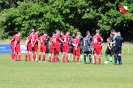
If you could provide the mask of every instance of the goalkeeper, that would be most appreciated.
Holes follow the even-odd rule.
[[[111,33],[109,38],[107,38],[107,48],[105,54],[106,60],[107,62],[109,57],[107,56],[110,55],[110,63],[112,63],[113,55],[112,50],[111,50],[113,45],[109,43],[112,42],[113,42],[113,35]],[[109,42],[108,43],[108,41],[109,41]]]

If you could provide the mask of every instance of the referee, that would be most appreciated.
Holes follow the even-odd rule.
[[[115,65],[117,65],[117,58],[118,60],[118,64],[121,65],[122,65],[122,60],[120,59],[122,59],[121,55],[122,47],[124,40],[121,36],[121,33],[119,32],[117,32],[117,36],[114,41],[113,44],[115,44],[114,51],[114,55],[115,59],[114,57],[115,61]]]

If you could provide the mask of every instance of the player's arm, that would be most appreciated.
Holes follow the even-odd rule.
[[[104,42],[102,38],[101,39],[101,46],[105,45],[104,44]]]
[[[73,41],[72,45],[75,47],[76,45]]]
[[[109,43],[114,44],[116,43],[116,40],[115,39],[114,41]]]
[[[59,37],[59,41],[63,42],[64,41],[60,38]]]
[[[16,46],[18,41],[15,39],[14,46],[15,48]]]
[[[110,50],[111,48],[109,41],[108,43],[107,41],[107,45]]]
[[[35,40],[31,39],[31,43],[33,48],[36,42],[32,42]]]
[[[107,38],[107,42],[110,43],[109,38]]]

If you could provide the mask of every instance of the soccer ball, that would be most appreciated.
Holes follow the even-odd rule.
[[[106,64],[108,64],[108,61],[103,62]]]

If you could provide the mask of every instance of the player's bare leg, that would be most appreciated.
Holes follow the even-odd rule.
[[[74,63],[75,61],[76,56],[74,54],[72,60]]]
[[[51,61],[54,62],[54,53],[51,53]]]
[[[78,63],[80,59],[80,55],[77,55],[77,61]]]
[[[15,51],[12,51],[11,55],[12,59],[12,61],[15,61]]]
[[[38,56],[39,60],[39,62],[43,62],[41,60],[42,52],[40,52]]]
[[[65,60],[65,52],[62,52],[62,61],[64,64]]]
[[[98,55],[99,63],[100,64],[102,65],[102,59],[101,54]]]
[[[98,54],[94,54],[94,64],[96,64],[96,55]]]
[[[69,56],[68,55],[70,54],[66,53],[65,52],[65,57],[67,64],[69,61],[68,60]]]
[[[16,59],[15,57],[15,61],[19,61],[19,53],[17,51],[15,54]]]
[[[47,61],[46,60],[46,57],[45,52],[41,53],[43,54],[43,62]]]
[[[25,56],[24,60],[27,61],[28,55],[28,50],[25,54]]]
[[[21,58],[21,54],[22,53],[18,52],[18,60],[21,61],[22,61]]]
[[[28,56],[28,61],[31,61],[31,51],[28,51],[27,58]]]
[[[33,59],[34,63],[36,60],[36,56],[37,52],[35,50],[33,53]]]

